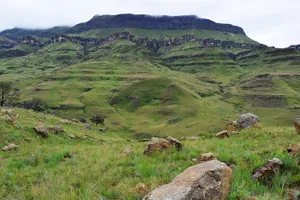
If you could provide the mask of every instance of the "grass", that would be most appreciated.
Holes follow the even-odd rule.
[[[147,143],[133,142],[126,142],[129,135],[111,132],[99,133],[94,125],[91,132],[81,124],[63,125],[57,117],[18,109],[14,111],[20,115],[15,127],[8,124],[0,118],[1,135],[0,146],[13,142],[21,146],[18,151],[0,152],[0,199],[111,199],[141,199],[146,194],[160,185],[168,183],[176,176],[190,166],[195,165],[191,160],[206,152],[212,152],[223,162],[235,165],[231,190],[230,199],[256,197],[260,199],[287,199],[287,189],[298,186],[300,178],[297,163],[297,158],[293,159],[286,152],[287,147],[300,139],[292,127],[264,128],[260,130],[246,130],[235,136],[223,140],[215,138],[213,133],[208,133],[201,135],[198,141],[183,141],[183,150],[178,152],[172,150],[163,153],[159,153],[149,157],[142,154]],[[281,159],[284,163],[283,169],[277,174],[270,186],[251,180],[251,174],[254,169],[274,157]],[[60,124],[65,130],[65,134],[58,135],[50,134],[49,138],[44,139],[37,136],[32,129],[38,122],[48,126]],[[68,133],[80,137],[84,134],[89,135],[87,140],[69,139]],[[146,191],[139,190],[137,185],[141,183],[146,184]],[[131,154],[124,154],[123,150],[129,147],[133,150]],[[65,157],[70,154],[71,158]]]

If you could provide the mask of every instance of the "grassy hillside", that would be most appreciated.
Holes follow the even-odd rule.
[[[281,114],[268,119],[266,125],[272,126],[276,124],[287,125],[297,116],[300,103],[297,77],[300,69],[297,60],[300,53],[296,50],[282,50],[267,48],[250,50],[241,48],[224,48],[213,46],[202,47],[198,42],[186,42],[178,46],[161,47],[156,53],[144,46],[124,39],[118,39],[101,46],[85,45],[68,41],[59,43],[54,43],[39,47],[22,44],[14,48],[28,52],[25,56],[12,57],[3,57],[0,62],[1,80],[14,82],[15,86],[21,89],[21,100],[26,101],[36,97],[46,102],[48,112],[62,117],[71,118],[89,117],[94,113],[103,113],[106,118],[108,128],[115,131],[125,131],[137,137],[149,137],[155,135],[193,135],[197,132],[216,131],[224,128],[224,122],[229,119],[234,119],[242,112],[256,112],[261,118],[280,111]],[[262,76],[266,73],[270,73],[271,80]],[[111,34],[103,30],[103,34]]]
[[[62,123],[60,119],[54,116],[19,109],[15,109],[14,113],[19,116],[14,127],[1,118],[4,113],[0,113],[0,148],[9,143],[19,144],[19,150],[6,152],[0,150],[0,199],[7,199],[141,199],[144,195],[160,185],[167,183],[188,167],[195,164],[191,160],[206,152],[212,152],[222,161],[235,166],[233,172],[234,173],[230,199],[242,199],[252,197],[269,200],[274,199],[288,199],[288,188],[292,188],[298,185],[300,180],[298,162],[297,158],[293,159],[284,151],[292,142],[300,139],[293,128],[264,128],[260,130],[254,130],[242,131],[240,135],[235,135],[230,138],[222,140],[215,138],[213,134],[208,132],[195,141],[183,141],[183,150],[178,152],[171,150],[163,153],[159,153],[149,157],[142,154],[147,143],[125,140],[130,136],[125,133],[109,131],[105,133],[100,133],[94,125],[90,131],[82,124],[73,123],[69,125]],[[274,157],[280,158],[284,162],[284,166],[269,186],[255,181],[251,179],[251,174],[254,169]],[[65,132],[56,134],[50,133],[49,138],[42,138],[35,133],[33,128],[41,124],[47,127],[58,125],[62,126]],[[126,148],[131,148],[131,153],[123,153]]]

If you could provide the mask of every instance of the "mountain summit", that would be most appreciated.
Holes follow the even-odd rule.
[[[144,15],[122,14],[118,15],[104,15],[100,16],[96,15],[92,19],[85,23],[81,23],[68,30],[69,33],[82,32],[94,29],[111,28],[132,28],[164,30],[185,30],[190,29],[213,30],[222,32],[226,32],[246,35],[243,29],[239,27],[228,24],[223,24],[214,22],[210,20],[198,17],[194,15],[178,16],[154,16]]]

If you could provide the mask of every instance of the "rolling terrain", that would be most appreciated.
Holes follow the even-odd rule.
[[[0,82],[11,82],[20,93],[20,99],[13,111],[8,108],[0,108],[0,147],[13,143],[19,146],[15,151],[0,151],[0,199],[141,199],[151,191],[161,185],[168,183],[176,176],[188,167],[195,165],[195,158],[206,152],[211,152],[220,160],[233,168],[233,181],[231,186],[229,199],[245,199],[282,200],[290,198],[290,189],[295,189],[295,199],[299,193],[299,157],[291,157],[286,149],[299,141],[299,136],[291,126],[295,118],[299,117],[300,107],[300,56],[299,45],[293,45],[288,48],[280,49],[261,44],[248,37],[242,28],[228,24],[221,24],[194,16],[163,17],[154,17],[143,15],[122,14],[114,15],[95,16],[90,21],[70,27],[55,27],[43,30],[36,30],[16,28],[0,32]],[[222,139],[216,138],[215,134],[224,129],[227,121],[236,119],[240,114],[250,112],[258,115],[262,126],[258,129],[241,130],[239,134]],[[147,145],[146,140],[154,136],[161,137],[172,136],[182,140],[182,151],[172,149],[149,156],[142,154]],[[251,178],[252,171],[274,157],[279,158],[283,163],[283,167],[267,185]],[[24,109],[32,99],[40,99],[44,107],[40,112]],[[98,127],[91,122],[91,115],[99,113],[105,117],[105,123]],[[39,136],[34,128],[38,126],[45,126],[49,131],[48,137]],[[52,128],[58,126],[64,130],[59,132],[53,132]],[[15,119],[12,123],[7,113],[12,113]],[[89,124],[80,123],[78,119],[86,119]]]

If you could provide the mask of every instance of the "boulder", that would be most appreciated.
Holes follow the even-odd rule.
[[[182,145],[177,139],[170,137],[169,137],[166,139],[161,138],[153,137],[148,144],[148,146],[144,151],[144,155],[150,155],[155,152],[157,151],[161,152],[165,150],[169,149],[173,146],[175,146],[177,150],[181,150],[182,146]]]
[[[232,178],[232,171],[226,164],[221,162],[217,160],[213,160],[190,167],[180,174],[168,184],[159,187],[144,197],[143,200],[203,200],[223,200],[227,199],[230,191],[231,182]]]
[[[177,150],[181,150],[182,149],[182,145],[180,141],[175,138],[168,136],[167,139],[171,145],[176,147]]]
[[[255,180],[264,180],[271,179],[279,169],[283,166],[283,162],[277,158],[273,158],[272,160],[268,160],[268,162],[262,166],[254,170],[253,175],[252,173],[252,178]]]
[[[288,148],[287,151],[291,156],[293,156],[300,155],[300,144],[295,144],[297,145],[294,145]]]
[[[300,118],[298,118],[294,121],[294,125],[297,132],[298,133],[300,134]]]
[[[49,136],[48,130],[45,126],[41,125],[37,126],[34,128],[37,134],[38,134],[43,137],[44,137],[44,138]]]
[[[257,127],[259,122],[259,120],[258,116],[255,115],[251,113],[246,113],[248,114],[244,114],[240,115],[236,122],[238,127],[244,129],[248,129],[253,127]]]
[[[19,148],[19,146],[15,144],[12,143],[8,145],[3,147],[2,150],[5,151],[15,150]]]
[[[106,128],[99,128],[99,131],[102,132],[106,132]]]
[[[62,128],[60,125],[55,125],[57,126],[50,126],[49,129],[51,131],[55,134],[62,133],[64,132],[63,126]]]
[[[199,162],[204,162],[209,161],[215,159],[215,157],[212,153],[208,152],[210,153],[205,153],[201,155],[199,159],[201,161]]]
[[[217,139],[218,138],[222,138],[229,137],[229,135],[227,131],[228,130],[224,130],[216,134]]]

